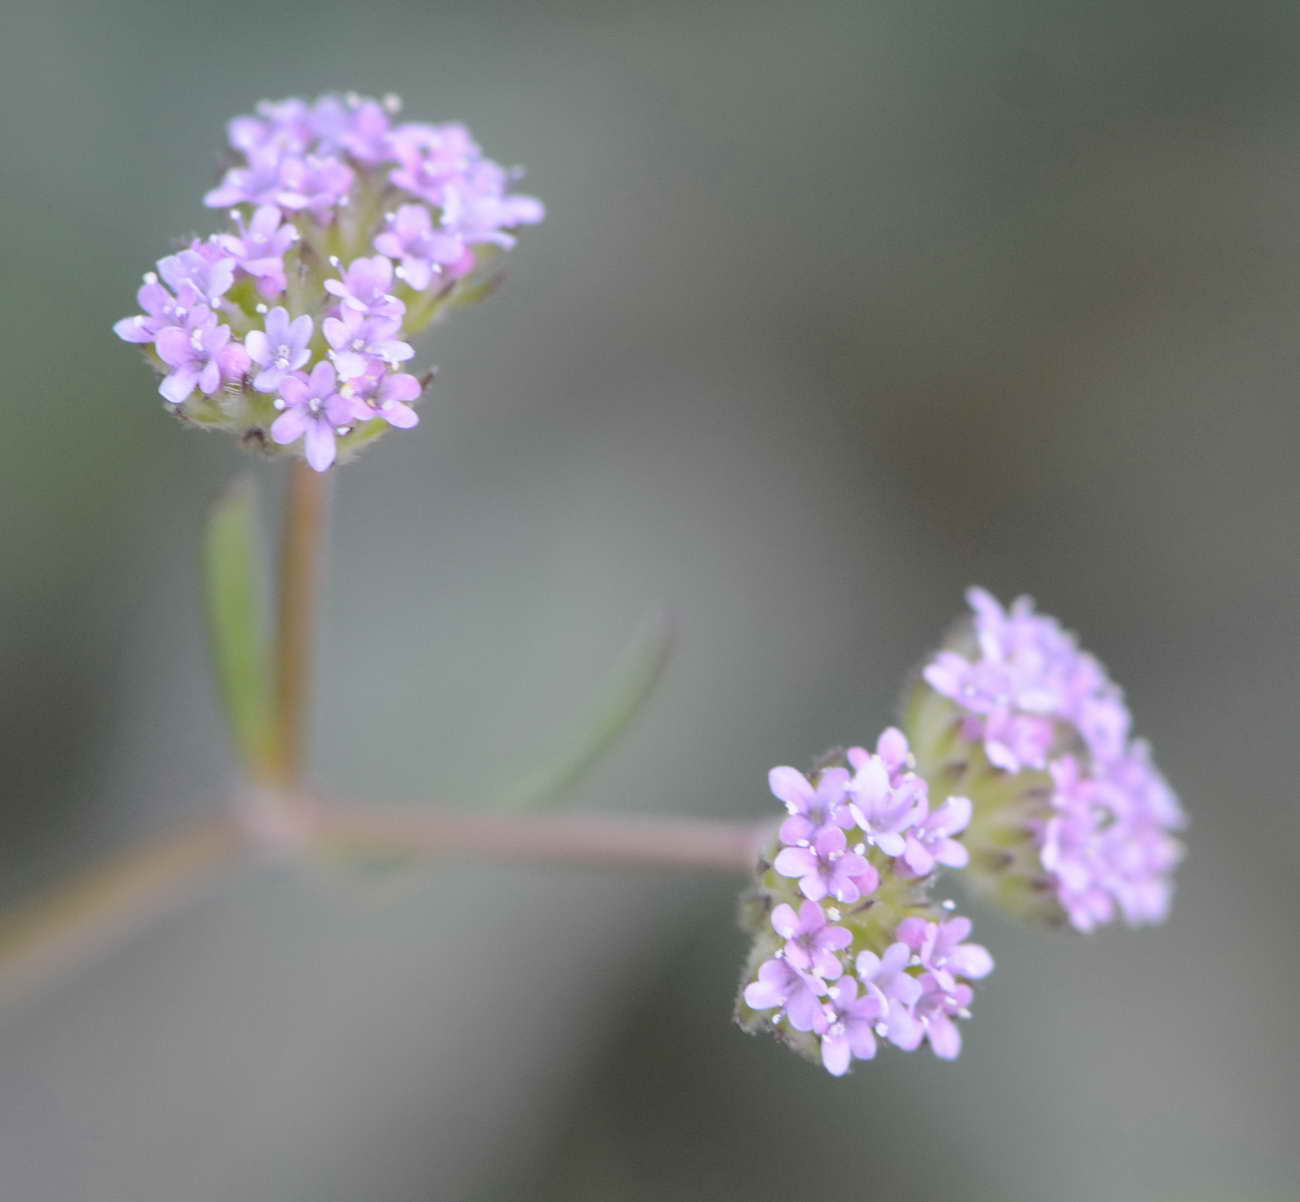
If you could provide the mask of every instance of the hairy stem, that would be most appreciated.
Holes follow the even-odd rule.
[[[307,724],[312,682],[312,655],[315,639],[316,606],[326,513],[325,476],[312,470],[303,460],[293,460],[287,487],[280,557],[279,586],[274,650],[273,729],[264,782],[287,796],[301,790],[305,757]]]

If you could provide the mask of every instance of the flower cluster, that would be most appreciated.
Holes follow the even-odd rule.
[[[755,942],[737,1006],[737,1019],[747,1031],[771,1030],[802,1055],[818,1060],[834,1075],[844,1075],[854,1059],[873,1059],[880,1039],[911,1052],[927,1041],[937,1056],[951,1060],[961,1049],[957,1019],[968,1017],[972,982],[989,974],[994,963],[985,948],[965,941],[972,924],[929,900],[932,881],[939,868],[965,866],[968,852],[958,839],[971,818],[971,802],[958,796],[932,806],[926,782],[914,772],[907,739],[893,728],[881,736],[873,753],[857,746],[824,762],[810,779],[791,767],[778,767],[770,775],[770,790],[789,812],[760,867],[758,887],[746,910]]]
[[[905,707],[904,730],[885,730],[872,753],[859,747],[827,755],[810,777],[784,766],[770,772],[770,788],[789,812],[758,864],[756,887],[742,905],[741,922],[754,938],[736,1006],[737,1021],[747,1032],[770,1031],[797,1052],[842,1076],[856,1059],[872,1059],[881,1039],[910,1052],[926,1041],[937,1056],[951,1060],[962,1048],[957,1020],[968,1017],[973,983],[992,972],[993,960],[984,948],[966,941],[972,924],[931,899],[935,874],[948,868],[1013,914],[1086,931],[1121,916],[1131,925],[1159,922],[1168,912],[1181,845],[1172,833],[1185,823],[1178,800],[1152,762],[1147,745],[1131,736],[1131,718],[1120,690],[1073,636],[1023,598],[1006,610],[982,589],[968,592],[972,613],[924,667]]]
[[[327,95],[311,103],[296,99],[262,103],[255,114],[230,121],[227,138],[236,160],[205,198],[206,205],[229,210],[230,228],[163,257],[137,293],[142,313],[116,323],[118,337],[139,345],[163,379],[158,390],[175,414],[202,427],[224,429],[267,450],[290,446],[321,472],[391,428],[412,428],[425,381],[405,370],[414,355],[410,340],[446,310],[480,298],[494,282],[495,260],[515,243],[514,229],[543,219],[539,201],[508,191],[517,174],[486,158],[463,125],[398,122],[396,100]]]
[[[1029,598],[1020,598],[1007,610],[982,589],[968,592],[972,615],[925,668],[909,705],[906,725],[923,773],[971,796],[976,810],[969,838],[974,880],[998,901],[1020,914],[1090,930],[1121,915],[1131,926],[1164,920],[1172,897],[1172,872],[1182,853],[1172,833],[1184,823],[1178,800],[1152,762],[1146,744],[1131,737],[1131,718],[1122,695],[1098,661],[1052,618],[1036,613]]]

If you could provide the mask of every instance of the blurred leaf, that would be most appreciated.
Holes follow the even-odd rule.
[[[672,623],[665,614],[657,614],[643,622],[619,660],[605,686],[584,715],[573,723],[571,734],[557,741],[564,749],[547,763],[533,769],[497,797],[504,806],[521,807],[546,803],[567,792],[621,736],[647,702],[667,663],[673,643]]]
[[[266,760],[270,737],[270,680],[264,645],[262,600],[266,591],[258,536],[255,487],[251,475],[239,476],[211,507],[204,542],[204,586],[208,615],[210,647],[221,700],[239,757],[251,773]]]

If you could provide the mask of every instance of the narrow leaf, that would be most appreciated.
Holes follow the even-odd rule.
[[[569,790],[617,741],[647,702],[669,659],[673,641],[672,623],[665,614],[656,614],[642,623],[619,659],[604,687],[583,715],[573,723],[572,733],[558,741],[564,749],[549,762],[538,766],[497,795],[502,805],[520,808],[552,801]]]
[[[255,487],[251,475],[239,476],[215,502],[209,514],[204,545],[204,582],[208,616],[210,648],[222,704],[240,760],[251,774],[256,774],[268,755],[271,730],[269,672],[264,646],[264,617],[265,577],[258,536]]]

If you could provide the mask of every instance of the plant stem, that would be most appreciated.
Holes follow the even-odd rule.
[[[120,941],[191,896],[203,881],[236,857],[245,845],[243,833],[231,818],[192,826],[128,851],[60,885],[0,921],[0,1004],[27,995],[60,973],[100,957]]]
[[[316,815],[316,841],[325,848],[369,852],[402,852],[436,856],[459,855],[479,860],[560,862],[606,868],[635,866],[693,870],[748,871],[754,866],[767,825],[686,818],[589,814],[514,816],[412,807],[399,808],[325,808]]]
[[[310,816],[295,852],[306,857],[315,852],[452,856],[475,860],[580,864],[600,869],[653,868],[745,873],[751,870],[772,824],[669,817],[576,814],[527,817],[447,809],[316,806],[297,798],[293,809]],[[262,844],[259,826],[230,819],[191,826],[124,854],[61,885],[0,921],[0,1005],[31,995],[60,974],[107,955],[119,942],[190,898],[200,884]],[[282,859],[294,844],[273,840],[269,847]]]
[[[312,677],[311,663],[315,640],[316,601],[320,574],[319,563],[324,540],[326,502],[324,474],[313,471],[303,460],[292,460],[285,500],[284,522],[280,550],[280,567],[274,652],[273,731],[264,782],[285,796],[301,792]]]

